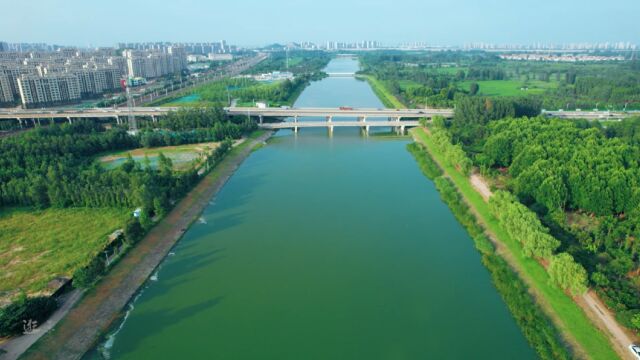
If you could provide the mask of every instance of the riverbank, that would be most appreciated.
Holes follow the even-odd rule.
[[[474,212],[482,226],[486,229],[499,253],[519,275],[522,280],[528,285],[530,291],[538,303],[561,331],[566,341],[571,344],[577,354],[587,358],[596,359],[617,359],[619,355],[625,357],[624,349],[617,348],[618,354],[613,350],[610,342],[602,332],[598,330],[576,302],[559,289],[551,284],[548,274],[542,265],[533,259],[524,256],[519,243],[508,235],[500,226],[497,220],[490,213],[488,205],[482,195],[478,192],[469,179],[448,164],[443,154],[439,153],[428,133],[422,128],[417,128],[410,131],[416,141],[422,144],[451,180],[461,194],[464,200]]]
[[[121,311],[187,229],[198,217],[210,200],[223,186],[246,157],[271,136],[271,132],[257,132],[246,141],[231,151],[217,167],[177,204],[169,214],[156,226],[92,289],[84,297],[57,326],[26,352],[23,359],[79,359],[99,338],[119,316]]]
[[[387,108],[396,108],[394,109],[406,108],[406,106],[401,102],[392,94],[388,90],[381,82],[381,81],[370,75],[357,74],[356,78],[365,80],[370,86],[376,95],[382,102]]]

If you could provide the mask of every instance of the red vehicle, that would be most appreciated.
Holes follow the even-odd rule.
[[[339,110],[354,110],[352,109],[354,108],[345,106],[341,106],[340,105]]]

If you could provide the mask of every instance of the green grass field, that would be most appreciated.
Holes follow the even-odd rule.
[[[548,89],[557,87],[559,83],[551,81],[546,82],[535,80],[531,80],[527,82],[515,80],[491,80],[489,81],[475,81],[479,85],[479,94],[487,96],[506,97],[513,97],[531,95],[538,95],[543,93]],[[458,83],[460,89],[468,91],[470,86],[474,81],[466,81]]]
[[[511,254],[517,271],[526,283],[533,287],[536,293],[546,308],[550,308],[554,314],[552,318],[557,319],[561,330],[577,341],[591,359],[619,359],[605,335],[600,332],[574,301],[561,290],[552,284],[546,271],[537,261],[524,256],[519,242],[509,236],[502,228],[495,217],[490,213],[488,205],[474,188],[466,177],[449,165],[442,154],[436,151],[435,145],[427,134],[419,128],[410,130],[428,149],[431,154],[455,184],[468,203],[478,211],[480,222],[504,244]]]
[[[146,155],[149,159],[152,166],[156,164],[158,155],[162,153],[172,160],[173,168],[180,171],[187,170],[199,156],[202,153],[208,153],[220,144],[216,142],[209,142],[205,143],[201,143],[151,148],[143,148],[132,150],[122,151],[104,154],[98,159],[104,166],[110,169],[121,165],[126,159],[128,154],[131,154],[134,160],[139,162],[143,161]]]
[[[70,277],[76,269],[83,266],[103,248],[108,241],[107,236],[117,229],[122,227],[131,212],[125,209],[101,208],[48,209],[41,211],[26,208],[0,209],[0,299],[13,297],[19,288],[31,295],[44,290],[48,282],[57,276]]]

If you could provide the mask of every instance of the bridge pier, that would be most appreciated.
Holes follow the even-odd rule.
[[[403,125],[399,126],[396,126],[395,128],[397,136],[398,135],[404,135],[405,131],[405,126]]]
[[[293,131],[296,135],[298,132],[298,127],[296,126],[293,127]]]
[[[21,118],[16,119],[19,121],[19,125],[22,130],[23,127],[23,119]]]
[[[297,123],[298,121],[298,117],[296,114],[294,117],[294,123]]]
[[[259,124],[262,125],[263,123],[263,115],[259,115]]]
[[[330,115],[326,117],[327,121],[328,122],[332,122],[332,116]]]
[[[155,115],[151,115],[152,121],[152,123],[157,123],[157,119]]]
[[[69,123],[69,124],[73,124],[72,123],[71,117],[67,117],[67,119]]]
[[[334,130],[334,126],[332,125],[327,127],[328,132],[328,136],[331,137],[333,137]]]

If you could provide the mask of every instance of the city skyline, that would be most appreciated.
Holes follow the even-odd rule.
[[[457,0],[454,4],[429,1],[405,0],[400,2],[366,1],[358,0],[347,2],[328,0],[320,8],[309,1],[278,0],[267,3],[254,0],[213,5],[197,0],[170,4],[153,4],[146,2],[126,3],[120,0],[107,4],[96,4],[89,9],[77,0],[62,2],[46,2],[37,0],[26,3],[12,3],[2,0],[0,6],[11,10],[12,15],[0,23],[0,33],[5,42],[40,42],[79,46],[112,46],[119,42],[144,42],[148,41],[199,42],[223,39],[240,46],[251,47],[267,45],[273,43],[312,41],[317,43],[336,40],[350,42],[372,39],[388,44],[407,42],[426,42],[430,44],[461,46],[471,43],[523,44],[544,43],[625,42],[640,43],[640,36],[634,28],[634,15],[640,11],[640,3],[629,0],[615,0],[608,2],[606,9],[588,6],[576,0],[557,2],[544,0],[533,5],[514,4],[505,0],[495,0],[478,4],[470,0]],[[523,16],[530,21],[523,22]]]

